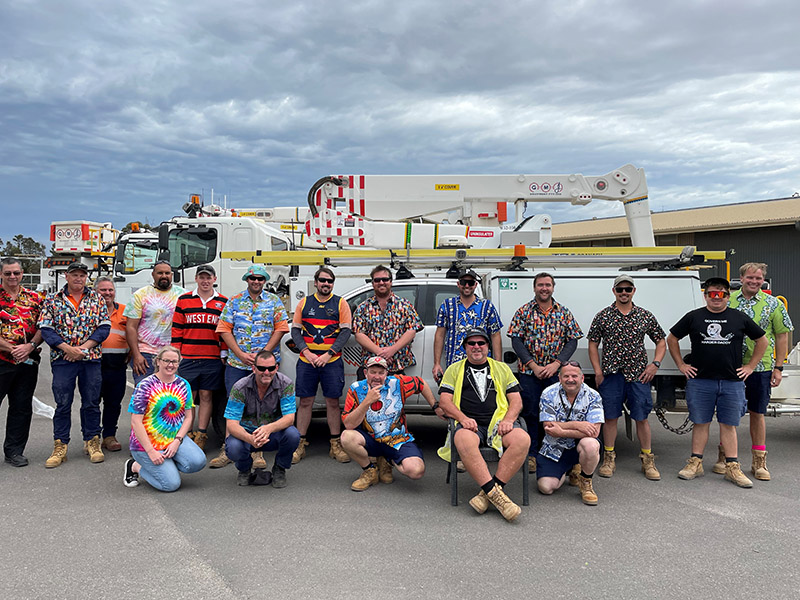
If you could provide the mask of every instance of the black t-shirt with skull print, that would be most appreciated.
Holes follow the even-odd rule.
[[[747,315],[737,310],[729,308],[719,313],[710,312],[706,307],[693,310],[685,315],[670,329],[670,333],[679,339],[689,335],[691,343],[691,357],[687,362],[697,369],[697,378],[719,380],[739,380],[736,371],[742,365],[742,348],[745,335],[755,341],[766,333]]]

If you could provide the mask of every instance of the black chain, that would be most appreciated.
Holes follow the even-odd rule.
[[[682,425],[677,428],[672,427],[666,419],[666,410],[657,407],[654,412],[664,428],[678,435],[683,435],[692,431],[694,425],[690,420],[688,414]]]

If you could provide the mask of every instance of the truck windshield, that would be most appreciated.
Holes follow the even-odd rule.
[[[123,274],[133,274],[146,269],[151,269],[157,258],[158,252],[157,241],[153,240],[141,240],[139,241],[124,241],[120,243],[124,246],[123,253]]]
[[[209,263],[215,260],[217,253],[217,231],[213,229],[194,230],[190,229],[173,229],[169,234],[170,262],[174,268],[188,268]]]

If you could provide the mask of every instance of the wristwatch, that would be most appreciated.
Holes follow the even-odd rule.
[[[435,401],[433,405],[432,406],[432,410],[434,411],[439,408],[439,401]]]
[[[782,372],[784,369],[784,367],[782,366],[775,366],[774,369]]]
[[[179,444],[182,444],[184,438],[182,437],[184,436],[177,436],[176,435],[175,440],[179,441]]]
[[[652,363],[654,365],[658,368],[662,367],[661,366],[661,361],[653,360]]]

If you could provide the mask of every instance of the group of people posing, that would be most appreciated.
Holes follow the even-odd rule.
[[[153,284],[137,291],[128,307],[117,304],[113,279],[99,276],[90,290],[85,266],[76,262],[67,267],[65,288],[44,297],[21,286],[22,268],[18,259],[3,260],[0,299],[0,400],[9,396],[4,459],[18,468],[29,464],[25,456],[41,343],[49,344],[56,412],[53,421],[54,449],[44,466],[54,469],[67,460],[75,385],[80,392],[83,451],[93,463],[104,462],[104,451],[122,450],[116,434],[130,364],[135,384],[128,408],[131,414],[130,451],[123,480],[131,488],[143,480],[158,490],[172,491],[180,487],[180,474],[198,471],[206,465],[205,448],[214,392],[225,388],[226,439],[218,455],[207,463],[214,469],[235,463],[238,485],[286,486],[286,471],[305,457],[314,398],[321,387],[330,435],[329,457],[343,463],[354,461],[362,470],[350,487],[356,492],[393,480],[393,470],[415,480],[425,473],[424,458],[405,422],[405,399],[420,393],[440,419],[453,419],[459,463],[480,488],[469,504],[481,514],[493,504],[507,521],[516,519],[522,510],[503,492],[507,481],[522,467],[536,474],[540,493],[551,494],[566,482],[578,487],[584,504],[598,504],[592,476],[611,477],[616,469],[616,426],[625,404],[636,426],[644,477],[659,480],[647,417],[652,410],[651,383],[668,351],[685,377],[689,417],[694,423],[691,458],[677,476],[689,480],[703,474],[702,457],[715,411],[720,425],[719,459],[712,469],[740,487],[753,486],[739,465],[736,426],[749,410],[753,476],[768,481],[764,418],[771,388],[779,384],[792,326],[783,304],[761,290],[767,265],[747,262],[740,270],[742,287],[732,295],[727,279],[712,277],[703,284],[706,306],[689,312],[665,334],[654,315],[633,302],[636,289],[633,277],[621,274],[612,283],[613,303],[595,315],[587,335],[597,390],[586,385],[581,365],[571,359],[583,332],[568,308],[553,299],[556,281],[550,273],[538,273],[533,280],[534,298],[517,310],[506,332],[519,361],[516,374],[501,360],[503,324],[493,303],[474,294],[481,277],[469,268],[458,273],[458,293],[438,307],[433,377],[439,383],[438,398],[423,379],[404,374],[415,362],[411,344],[423,325],[412,304],[392,292],[392,271],[379,265],[369,274],[375,294],[353,309],[334,292],[335,273],[323,266],[314,274],[315,293],[300,300],[291,320],[280,298],[263,289],[270,276],[261,265],[252,265],[242,277],[247,289],[229,299],[215,291],[216,273],[209,264],[197,268],[193,292],[173,284],[171,266],[164,260],[153,265]],[[342,349],[352,334],[362,349],[362,365],[339,410],[345,382]],[[288,333],[299,356],[294,380],[278,370],[281,338]],[[481,446],[495,448],[500,458],[493,476],[481,453]],[[692,353],[682,357],[678,341],[689,335]],[[656,345],[653,360],[647,358],[645,336]],[[437,455],[450,461],[449,438]],[[276,452],[270,469],[263,452]]]

